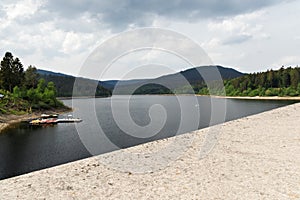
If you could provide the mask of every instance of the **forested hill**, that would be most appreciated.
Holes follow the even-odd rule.
[[[82,96],[90,96],[91,94],[95,94],[95,96],[106,97],[111,95],[111,91],[110,90],[103,87],[99,81],[90,79],[82,78],[77,78],[80,82],[80,88],[77,88],[77,90],[76,94],[73,94],[73,87],[76,77],[60,73],[59,73],[43,70],[38,69],[37,71],[40,77],[46,80],[46,82],[54,82],[56,86],[57,92],[57,96],[60,97]],[[97,85],[96,92],[95,89],[95,85]]]
[[[231,68],[227,68],[220,66],[202,66],[200,67],[193,68],[176,73],[159,77],[155,79],[137,80],[127,81],[119,81],[117,90],[114,91],[114,93],[119,94],[128,94],[136,88],[134,94],[165,94],[178,93],[176,94],[185,93],[196,93],[205,86],[205,82],[201,74],[212,74],[213,76],[207,76],[205,81],[215,81],[216,75],[215,77],[216,70],[218,70],[223,80],[226,80],[243,76],[246,75],[235,70]],[[194,91],[189,90],[191,85]],[[108,84],[117,83],[109,81]],[[140,88],[139,85],[143,85]]]
[[[19,115],[31,113],[34,111],[51,110],[69,110],[69,108],[65,107],[62,102],[56,99],[56,88],[54,83],[50,81],[46,83],[44,79],[39,78],[36,68],[30,65],[25,71],[19,58],[15,58],[11,52],[6,52],[0,64],[0,115],[6,115],[10,114]]]
[[[230,80],[225,82],[227,96],[300,96],[300,68],[298,67],[293,68],[291,67],[286,68],[282,67],[281,69],[277,70],[269,70],[265,72],[254,73],[246,75],[245,76]]]
[[[244,74],[233,69],[219,66],[213,66],[218,69],[223,79],[226,93],[227,96],[300,96],[300,67],[291,68],[293,67],[284,68],[284,67],[278,70],[269,70],[265,72],[261,72],[249,74]],[[187,70],[177,73],[160,77],[156,79],[144,80],[135,80],[134,82],[128,81],[123,81],[119,82],[118,90],[113,92],[120,94],[127,94],[135,89],[134,94],[170,94],[174,93],[179,94],[191,94],[210,95],[210,92],[207,88],[206,84],[201,76],[201,72],[208,71],[214,69],[210,66],[206,66]],[[217,95],[224,95],[221,88],[214,88],[213,94]],[[171,86],[169,88],[162,86],[165,85]],[[137,87],[140,83],[141,87]],[[216,71],[211,71],[212,73]]]
[[[91,94],[95,84],[99,85],[98,86],[96,92],[96,96],[110,96],[116,84],[119,84],[118,91],[113,91],[117,94],[131,94],[131,91],[139,85],[144,85],[135,92],[135,94],[167,94],[173,92],[161,85],[172,85],[173,89],[179,89],[185,86],[186,82],[187,81],[194,86],[197,91],[196,86],[204,84],[204,80],[200,74],[205,71],[209,71],[213,69],[218,69],[222,78],[225,80],[238,77],[245,75],[244,74],[233,69],[220,66],[203,66],[199,67],[190,69],[173,74],[168,75],[164,76],[154,79],[143,79],[120,81],[116,80],[110,81],[99,81],[83,78],[77,78],[81,81],[82,88],[79,88],[79,92],[78,96],[86,96]],[[69,97],[73,95],[73,87],[76,77],[60,73],[43,70],[37,70],[40,77],[46,80],[46,82],[54,82],[56,86],[57,90],[57,96],[62,97]],[[152,82],[158,83],[160,84],[148,84]]]
[[[216,65],[218,66],[202,66],[194,68],[193,68],[173,74],[160,77],[156,80],[161,80],[161,81],[170,83],[182,86],[182,82],[178,82],[183,78],[180,77],[184,77],[190,84],[198,84],[204,82],[204,80],[201,74],[210,74],[215,73],[216,70],[218,70],[223,80],[226,80],[243,76],[245,74],[231,68],[227,68],[220,66]],[[212,79],[214,78],[206,77],[208,79]]]
[[[131,94],[133,89],[135,94],[168,94],[172,93],[183,94],[191,93],[207,95],[210,94],[203,79],[200,74],[204,71],[208,71],[214,68],[219,70],[220,74],[223,79],[227,96],[300,96],[300,68],[298,67],[294,68],[290,67],[277,70],[269,70],[265,72],[261,72],[249,74],[245,74],[237,71],[231,68],[227,68],[220,66],[203,66],[205,67],[194,68],[173,74],[168,75],[153,79],[145,79],[121,81],[106,81],[102,82],[88,79],[80,78],[80,80],[83,86],[80,91],[82,97],[83,96],[90,94],[89,89],[93,89],[94,85],[98,84],[96,96],[110,96],[115,84],[119,85],[118,90],[114,94]],[[76,77],[71,76],[59,73],[51,72],[43,70],[38,70],[39,75],[48,82],[51,81],[55,83],[58,92],[58,96],[72,96],[74,82]],[[187,80],[193,89],[192,93],[186,83]],[[161,85],[171,85],[171,89],[167,88]],[[142,87],[137,87],[138,85],[142,85]],[[183,82],[183,77],[185,81]]]
[[[227,68],[220,66],[201,66],[199,67],[193,68],[182,71],[177,73],[166,75],[153,79],[148,79],[122,80],[118,81],[116,80],[108,81],[104,81],[102,82],[103,86],[109,89],[113,89],[117,82],[119,86],[127,86],[125,87],[134,86],[141,83],[145,84],[151,82],[155,82],[167,85],[173,84],[171,85],[178,87],[183,86],[186,82],[187,81],[191,84],[196,84],[204,82],[203,78],[200,74],[203,72],[211,71],[212,73],[216,69],[219,71],[222,78],[224,80],[235,78],[246,75],[236,70],[231,68]]]

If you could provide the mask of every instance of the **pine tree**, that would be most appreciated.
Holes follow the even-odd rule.
[[[297,89],[300,77],[299,73],[297,69],[291,69],[290,74],[290,79],[291,87],[294,87],[292,88]]]
[[[23,83],[24,77],[24,71],[23,66],[19,59],[20,58],[16,58],[13,62],[12,69],[13,77],[14,75],[13,81],[13,85],[16,86],[21,86],[22,81]]]
[[[281,87],[289,87],[290,85],[290,75],[288,71],[286,70],[288,69],[284,70],[281,76]]]
[[[0,77],[2,84],[3,89],[7,90],[12,91],[12,78],[13,73],[12,72],[13,58],[12,54],[9,52],[7,52],[4,57],[2,61],[1,62]]]
[[[21,82],[22,82],[24,77],[23,70],[23,66],[18,58],[14,59],[12,53],[8,52],[6,52],[6,53],[2,61],[1,60],[0,73],[1,87],[4,89],[9,91],[12,92],[14,87],[16,86],[20,86]]]
[[[267,88],[274,87],[274,71],[272,69],[269,71],[267,71],[267,85],[266,83]]]

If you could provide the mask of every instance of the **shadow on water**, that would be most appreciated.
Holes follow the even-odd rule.
[[[14,125],[14,127],[6,130],[5,133],[0,135],[0,179],[11,177],[38,170],[81,159],[86,158],[91,156],[82,143],[76,128],[74,124],[60,124],[49,127],[33,127],[23,123]],[[99,147],[97,150],[98,154],[109,152],[120,148],[124,148],[151,141],[174,136],[178,129],[181,118],[181,112],[179,104],[175,96],[138,96],[131,98],[130,104],[130,114],[134,122],[142,127],[150,123],[149,109],[152,105],[159,104],[165,108],[167,116],[166,123],[158,134],[148,138],[143,138],[133,137],[123,132],[118,126],[114,120],[112,113],[110,98],[98,99],[76,99],[78,107],[81,111],[83,122],[77,125],[85,131],[79,134],[91,133],[96,130],[97,125],[90,123],[92,115],[90,110],[87,109],[87,105],[89,105],[95,101],[96,115],[99,123],[107,136],[97,143]],[[227,108],[225,121],[228,121],[255,114],[294,103],[294,101],[262,101],[230,99],[215,99],[216,110],[218,110],[218,106],[223,106],[225,100]],[[196,104],[194,109],[199,109],[200,115],[200,121],[198,129],[204,128],[209,126],[211,114],[211,99],[208,97],[198,97],[199,108]],[[72,106],[72,100],[65,100],[64,103],[69,106]],[[190,130],[186,127],[181,133],[189,132]],[[190,96],[183,99],[188,103]],[[120,102],[119,107],[124,99],[120,97]],[[114,143],[116,147],[112,147],[110,143]],[[121,107],[116,109],[122,109]]]
[[[54,126],[40,127],[36,126],[32,127],[27,125],[22,124],[20,125],[15,125],[15,128],[6,129],[5,133],[0,135],[0,155],[1,159],[0,166],[0,178],[2,179],[50,167],[85,158],[89,157],[90,155],[81,143],[75,128],[74,124],[67,124]]]

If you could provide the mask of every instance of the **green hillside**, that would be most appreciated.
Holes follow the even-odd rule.
[[[35,67],[29,66],[25,72],[23,66],[19,59],[14,57],[11,52],[7,52],[1,61],[0,70],[0,114],[14,114],[16,115],[30,113],[34,111],[62,109],[68,109],[63,105],[64,104],[55,98],[57,94],[55,84],[52,82],[45,83],[47,82],[43,79],[39,78],[37,71]]]
[[[249,74],[238,78],[227,81],[225,81],[226,91],[227,96],[300,96],[300,68],[298,67],[293,68],[291,67],[286,68],[286,70],[283,66],[280,70],[269,70],[266,72],[262,72]]]

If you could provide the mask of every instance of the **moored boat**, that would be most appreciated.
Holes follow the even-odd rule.
[[[65,118],[57,119],[57,122],[60,123],[77,123],[82,122],[82,119],[78,118],[73,118],[73,116],[72,115],[68,115],[67,118]]]
[[[48,125],[53,124],[57,124],[57,119],[53,118],[48,118],[50,119],[35,119],[29,122],[30,125],[45,125],[50,124]]]
[[[67,118],[58,118],[58,115],[50,115],[42,114],[40,118],[30,120],[29,123],[31,125],[48,125],[60,123],[77,123],[82,122],[82,119],[78,118],[73,118],[73,116],[69,114]]]
[[[46,114],[42,114],[41,117],[41,118],[45,119],[54,118],[58,118],[58,114],[54,114],[50,115]]]
[[[64,118],[60,119],[57,119],[56,122],[59,123],[77,123],[82,122],[82,119],[76,118]]]

